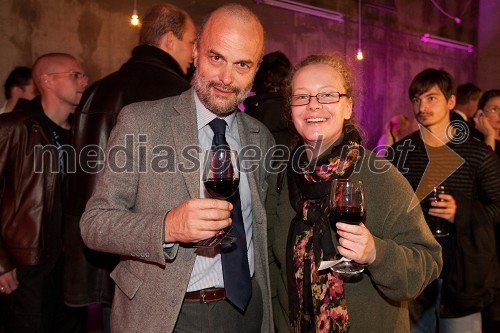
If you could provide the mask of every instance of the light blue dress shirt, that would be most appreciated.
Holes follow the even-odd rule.
[[[207,288],[220,287],[224,287],[221,258],[218,248],[215,254],[199,252],[192,271],[187,290],[188,292],[195,291]],[[246,173],[240,171],[240,176],[239,191],[241,200],[243,220],[245,228],[250,275],[254,276],[254,248],[253,243],[251,194]],[[196,106],[197,120],[198,136],[201,152],[200,161],[203,161],[205,152],[211,149],[213,132],[208,123],[217,117],[217,116],[208,110],[201,102],[194,91],[194,97]],[[226,133],[226,139],[231,149],[239,152],[241,148],[240,138],[235,113],[221,119],[225,120],[227,124]],[[210,197],[203,186],[202,177],[203,168],[201,166],[200,171],[200,198],[206,198]]]

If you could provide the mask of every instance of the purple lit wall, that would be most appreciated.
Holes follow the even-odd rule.
[[[478,21],[478,66],[477,81],[479,85],[483,90],[494,89],[500,89],[500,22],[499,18],[500,14],[500,1],[496,0],[480,0],[480,9]]]
[[[486,3],[486,13],[481,12],[481,21],[486,20],[489,25],[483,25],[488,42],[478,45],[477,33],[478,27],[479,5],[477,1],[461,0],[439,0],[440,5],[448,12],[461,17],[461,24],[457,24],[437,10],[430,1],[414,0],[362,0],[362,47],[365,59],[359,63],[355,58],[358,45],[358,2],[354,0],[333,1],[329,0],[309,0],[304,2],[345,14],[345,22],[341,23],[258,3],[252,0],[169,0],[190,13],[199,27],[205,15],[223,3],[238,2],[253,8],[263,22],[267,36],[266,52],[282,50],[294,63],[311,53],[324,52],[340,52],[353,66],[360,94],[356,100],[355,111],[359,120],[369,134],[368,146],[373,146],[383,129],[385,123],[393,114],[402,113],[412,118],[407,91],[408,86],[413,76],[427,67],[443,68],[456,77],[458,83],[476,81],[478,61],[483,51],[489,54],[487,60],[498,55],[498,45],[492,52],[492,41],[498,41],[498,0],[481,0],[481,6]],[[57,51],[72,53],[80,59],[93,81],[115,70],[129,57],[131,48],[136,44],[138,33],[128,22],[132,13],[132,2],[117,0],[96,1],[92,0],[34,0],[30,1],[2,0],[0,4],[0,15],[1,29],[0,82],[15,65],[30,65],[39,54]],[[426,33],[473,44],[478,52],[470,53],[437,45],[424,43],[419,39]],[[140,16],[158,0],[139,0],[137,4]],[[491,64],[483,71],[487,75],[495,70]]]
[[[441,68],[450,72],[459,83],[475,81],[477,54],[439,45],[421,42],[421,37],[425,32],[471,43],[476,43],[475,31],[477,31],[477,6],[470,6],[460,25],[443,15],[427,1],[398,1],[398,6],[386,6],[392,1],[364,1],[362,11],[362,48],[365,58],[362,62],[355,59],[358,46],[358,26],[356,1],[352,1],[349,8],[343,8],[339,5],[330,9],[347,14],[344,24],[268,6],[261,14],[278,18],[264,22],[267,31],[272,31],[272,36],[268,32],[268,51],[283,50],[294,63],[307,55],[316,52],[337,52],[342,53],[355,70],[359,94],[356,100],[355,111],[358,120],[368,133],[368,146],[373,147],[383,130],[385,122],[394,114],[401,113],[413,119],[407,91],[411,79],[419,72],[427,67]],[[449,11],[464,9],[465,1],[450,1],[443,1]],[[294,26],[293,33],[290,33],[290,26]]]

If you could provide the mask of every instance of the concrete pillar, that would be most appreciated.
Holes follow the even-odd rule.
[[[480,0],[478,23],[478,45],[477,49],[478,59],[477,84],[482,90],[496,89],[500,89],[500,21],[497,19],[500,14],[500,1],[496,0]]]

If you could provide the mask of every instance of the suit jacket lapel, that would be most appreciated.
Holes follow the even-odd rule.
[[[254,125],[250,122],[244,121],[244,115],[238,110],[236,116],[240,138],[240,141],[242,149],[245,147],[252,146],[260,147],[260,139],[259,137],[260,131],[259,127]],[[255,171],[247,174],[251,194],[252,198],[252,208],[255,218],[253,222],[262,223],[264,219],[258,218],[259,213],[258,204],[260,201],[260,197],[258,177],[260,173],[260,169]]]
[[[172,105],[176,113],[171,120],[171,129],[175,147],[177,169],[176,172],[180,172],[186,184],[190,197],[198,198],[200,193],[199,174],[199,168],[193,166],[193,162],[188,159],[186,148],[199,149],[198,135],[195,104],[193,97],[193,89],[189,90],[181,94],[176,104]],[[194,156],[200,156],[194,154],[193,150],[188,154]],[[181,168],[190,169],[188,171],[180,169]]]

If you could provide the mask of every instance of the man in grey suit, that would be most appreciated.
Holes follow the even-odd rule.
[[[121,261],[111,275],[116,285],[111,318],[113,332],[273,332],[267,249],[267,224],[264,204],[267,187],[264,157],[275,141],[263,124],[236,110],[249,91],[263,53],[264,43],[263,27],[257,17],[248,8],[235,4],[220,7],[210,15],[203,27],[194,49],[196,71],[193,80],[193,88],[178,96],[155,101],[133,104],[124,108],[111,135],[107,151],[107,164],[80,222],[82,236],[87,246],[96,250],[120,254]],[[257,155],[253,157],[254,171],[240,174],[239,199],[237,203],[207,198],[200,180],[199,154],[211,148],[218,132],[213,126],[215,122],[223,124],[223,139],[233,150],[252,148]],[[191,244],[211,237],[232,224],[234,231],[240,222],[244,246],[235,246],[246,255],[240,264],[246,268],[246,276],[240,279],[249,281],[239,289],[249,288],[246,298],[237,300],[232,287],[237,272],[227,274],[227,255],[218,247],[213,251],[195,251]]]

